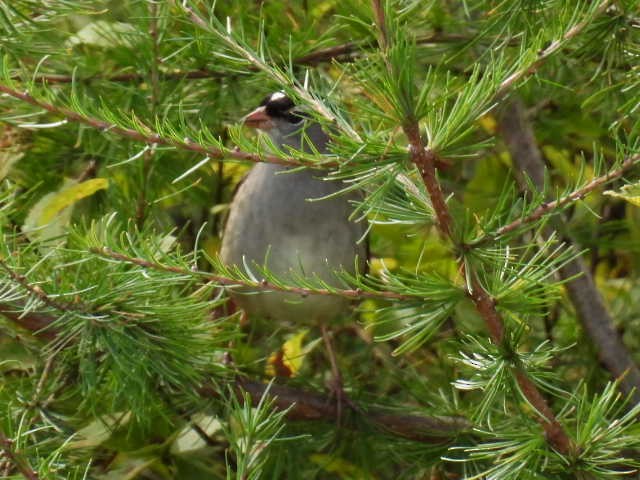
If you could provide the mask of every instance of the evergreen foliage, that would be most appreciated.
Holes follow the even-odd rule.
[[[371,0],[246,1],[163,0],[0,0],[0,441],[1,478],[54,479],[354,478],[577,479],[635,478],[640,462],[640,351],[638,286],[640,122],[640,0]],[[372,256],[367,274],[336,273],[340,288],[312,276],[279,278],[261,265],[225,266],[217,255],[225,215],[236,184],[256,161],[308,168],[363,194],[352,217],[369,223]],[[340,406],[327,389],[332,372],[317,325],[246,319],[228,305],[228,291],[241,286],[307,295],[339,295],[354,300],[354,314],[333,324],[333,341],[349,401]],[[281,149],[241,127],[241,117],[276,89],[287,93],[332,135],[329,155]]]

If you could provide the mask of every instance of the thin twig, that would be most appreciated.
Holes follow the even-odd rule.
[[[26,277],[16,272],[7,264],[5,260],[0,257],[0,268],[6,271],[10,278],[17,283],[32,296],[36,298],[45,305],[49,307],[62,312],[71,311],[77,311],[81,310],[81,304],[64,302],[59,302],[50,297],[40,286],[31,284]]]
[[[231,278],[203,271],[196,271],[184,268],[160,264],[136,257],[129,256],[113,251],[106,247],[89,249],[93,253],[105,257],[134,264],[143,267],[156,270],[171,272],[182,275],[197,276],[221,286],[234,287],[243,286],[266,291],[277,291],[297,294],[304,297],[311,295],[338,296],[354,299],[373,298],[392,300],[414,300],[422,297],[409,295],[388,291],[364,291],[360,289],[315,289],[292,286],[286,286],[274,284],[265,280],[255,282]]]
[[[435,175],[434,153],[426,150],[419,135],[414,135],[418,130],[418,124],[407,126],[405,132],[411,143],[411,160],[416,164],[422,175],[438,219],[437,225],[442,235],[452,239],[452,230],[451,217],[442,191]],[[523,370],[515,370],[516,378],[521,390],[525,396],[542,416],[537,418],[545,432],[550,443],[560,452],[565,454],[571,451],[571,440],[558,421],[547,402],[538,389]],[[465,264],[464,259],[460,258],[460,266],[463,276],[469,278],[467,291],[477,310],[484,320],[493,341],[497,344],[501,344],[504,337],[504,322],[496,308],[495,301],[482,285],[479,280],[475,271],[470,270],[469,266]]]
[[[338,167],[338,162],[326,161],[316,164],[291,157],[284,157],[268,154],[259,154],[242,151],[238,149],[221,149],[199,144],[189,139],[182,141],[164,137],[146,128],[149,133],[143,133],[139,131],[123,127],[64,108],[36,99],[27,92],[21,92],[0,83],[0,92],[29,104],[43,109],[52,114],[64,117],[69,121],[80,123],[101,131],[110,133],[144,143],[148,145],[164,145],[183,150],[199,153],[216,160],[227,158],[258,163],[262,162],[295,167],[305,166],[317,169],[326,169]],[[450,162],[438,159],[438,167],[445,169],[450,167]]]
[[[388,49],[389,45],[388,33],[386,24],[384,8],[382,4],[382,0],[372,0],[372,9],[374,14],[375,22],[378,28],[377,28],[380,47],[382,51],[386,51]]]
[[[83,315],[98,315],[102,316],[108,313],[129,319],[135,320],[139,318],[140,314],[116,310],[106,311],[102,309],[98,311],[91,305],[80,301],[66,302],[62,302],[55,299],[42,288],[39,285],[30,283],[28,279],[14,270],[4,259],[0,257],[0,269],[4,270],[11,279],[22,287],[32,298],[35,297],[43,304],[50,308],[58,311],[62,313],[73,312]],[[31,330],[47,328],[49,324],[46,318],[35,312],[17,314],[16,312],[20,310],[24,310],[25,306],[14,303],[0,303],[0,313],[10,319],[20,324],[25,328]],[[44,337],[50,338],[55,337],[55,332],[44,332]],[[19,317],[19,322],[15,317]]]
[[[40,401],[40,396],[41,396],[46,382],[52,369],[55,358],[53,355],[49,356],[45,362],[44,368],[36,387],[34,394],[31,401],[31,405],[33,406],[37,405]]]
[[[559,199],[545,203],[541,205],[528,215],[522,218],[515,220],[508,224],[496,230],[496,232],[490,235],[491,239],[498,238],[517,230],[527,224],[537,221],[545,215],[555,210],[559,210],[569,204],[582,199],[589,193],[607,183],[620,177],[629,170],[640,163],[640,153],[631,156],[624,160],[618,168],[594,179],[584,186],[574,191]],[[486,241],[484,237],[473,243],[475,244]]]
[[[2,429],[0,429],[0,447],[4,455],[26,480],[39,480],[40,478],[38,474],[31,466],[27,460],[14,450],[14,441],[8,438]]]
[[[84,82],[101,81],[118,83],[123,82],[146,82],[149,78],[149,74],[145,72],[141,73],[135,72],[106,75],[95,75],[78,78],[74,75],[49,73],[51,74],[39,74],[34,77],[35,82],[49,84],[64,84],[76,82]],[[227,74],[226,72],[204,69],[196,70],[179,70],[164,72],[159,72],[159,78],[161,81],[174,80],[190,80],[222,78],[241,75],[244,73],[235,72]],[[13,81],[22,79],[21,75],[16,74],[10,77]]]

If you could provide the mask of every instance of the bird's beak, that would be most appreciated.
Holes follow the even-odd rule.
[[[271,119],[266,112],[266,108],[264,106],[260,106],[247,115],[243,119],[243,124],[248,127],[255,128],[265,131],[270,130],[273,126]]]

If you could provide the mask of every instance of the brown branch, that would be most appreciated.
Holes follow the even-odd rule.
[[[454,242],[452,218],[439,182],[436,176],[435,161],[438,156],[435,152],[426,149],[420,134],[418,121],[414,118],[407,118],[402,127],[410,143],[409,156],[420,172],[429,195],[437,218],[436,224],[442,236],[447,237]],[[524,396],[540,415],[535,416],[543,429],[550,444],[563,455],[572,451],[572,441],[557,419],[544,397],[525,371],[517,367],[512,367],[518,384]],[[495,344],[501,344],[504,337],[504,322],[496,308],[495,301],[480,283],[476,272],[470,269],[461,255],[458,259],[462,276],[468,279],[467,286],[467,292],[476,309],[483,319]],[[384,20],[384,12],[375,14],[378,23],[378,28],[383,32]],[[374,8],[382,8],[377,0],[373,0]]]
[[[436,443],[444,443],[453,440],[456,436],[471,431],[472,423],[462,417],[431,417],[419,415],[403,415],[391,413],[382,409],[357,406],[353,411],[363,415],[366,420],[389,434],[421,442]],[[323,421],[335,423],[338,417],[337,399],[283,385],[271,385],[268,394],[274,397],[276,407],[281,410],[289,409],[287,418],[294,421]],[[44,333],[58,335],[57,331],[50,329],[42,333],[41,328],[53,325],[55,318],[40,314],[37,323],[28,318],[17,315],[10,318],[13,322],[40,337]],[[252,400],[256,406],[266,391],[268,386],[263,382],[237,377],[234,382],[236,389],[250,393]],[[220,393],[211,387],[200,388],[201,395],[208,397],[218,397]],[[0,313],[13,308],[0,304]]]
[[[426,150],[419,135],[417,123],[405,125],[405,132],[411,144],[410,154],[412,160],[421,172],[438,220],[437,224],[441,234],[453,240],[451,218],[443,193],[435,175],[434,159],[436,156],[434,152]],[[523,370],[514,368],[517,380],[523,394],[541,415],[537,417],[551,445],[560,452],[564,454],[571,452],[571,440],[558,421],[547,402],[533,382],[529,378]],[[480,283],[475,272],[470,271],[463,258],[459,258],[462,275],[471,279],[467,287],[467,292],[478,312],[484,320],[493,341],[498,345],[502,343],[504,336],[504,322],[496,308],[495,302],[491,296]]]
[[[375,23],[377,27],[380,49],[385,52],[388,48],[389,44],[388,34],[385,16],[384,8],[382,4],[382,0],[372,0],[372,8],[374,15]]]
[[[438,230],[446,237],[450,237],[452,233],[452,219],[448,208],[439,182],[436,175],[436,166],[437,157],[433,151],[425,149],[420,135],[418,122],[414,122],[403,125],[403,129],[408,139],[410,146],[410,156],[412,161],[417,167],[421,175],[430,197],[437,219]]]
[[[121,127],[103,120],[90,117],[68,109],[59,107],[35,98],[27,92],[21,92],[0,83],[0,92],[27,103],[45,110],[50,113],[64,117],[68,120],[90,126],[95,129],[111,133],[137,141],[149,144],[165,145],[202,154],[214,159],[230,158],[254,162],[265,162],[293,166],[301,166],[306,164],[298,160],[291,158],[284,159],[274,155],[265,155],[246,152],[238,150],[223,150],[218,148],[201,145],[187,139],[180,141],[163,137],[156,133],[144,133],[128,128]]]
[[[565,455],[575,451],[573,443],[561,424],[557,420],[555,415],[548,403],[538,388],[523,369],[514,367],[512,369],[519,387],[523,395],[537,411],[540,415],[537,418],[545,432],[548,442],[559,452]]]
[[[515,220],[508,224],[496,230],[496,232],[489,237],[493,238],[498,238],[514,231],[529,223],[532,223],[553,211],[561,208],[569,204],[582,199],[589,193],[609,182],[620,177],[629,170],[640,163],[640,153],[629,157],[622,162],[619,167],[601,176],[595,178],[584,186],[559,199],[541,205],[525,217]],[[483,237],[473,244],[483,242],[487,239]]]
[[[314,164],[291,157],[283,158],[275,155],[246,152],[237,149],[227,150],[202,145],[187,139],[183,141],[163,137],[147,129],[150,133],[144,133],[128,128],[124,128],[100,119],[93,118],[65,108],[57,107],[52,104],[36,99],[27,92],[21,92],[0,83],[0,92],[29,104],[43,109],[50,113],[63,117],[70,121],[83,124],[100,131],[107,132],[150,145],[164,145],[205,155],[212,159],[230,158],[257,163],[262,162],[296,167],[303,166],[314,168],[330,168],[338,166],[337,162],[327,161],[318,164]],[[450,167],[450,162],[443,160],[437,160],[439,168],[445,169]]]
[[[14,450],[14,441],[8,438],[4,432],[0,428],[0,447],[3,454],[20,473],[26,480],[38,480],[41,478],[38,474],[30,465],[27,460],[22,457],[19,453]]]
[[[501,344],[504,338],[504,323],[497,310],[495,302],[491,296],[484,288],[479,281],[475,272],[472,271],[470,280],[471,285],[467,287],[469,296],[472,300],[479,314],[484,320],[491,337],[497,345]],[[462,270],[463,276],[468,269],[466,266],[462,265]]]
[[[529,65],[515,72],[503,81],[500,85],[496,93],[497,98],[508,92],[514,84],[523,78],[536,72],[541,65],[567,42],[577,36],[583,29],[589,25],[592,18],[599,15],[605,11],[613,0],[603,0],[593,12],[593,14],[574,25],[573,27],[566,31],[560,39],[552,41],[546,48],[539,52],[536,60]]]
[[[601,362],[615,377],[620,379],[620,387],[625,394],[632,394],[635,402],[640,402],[640,371],[616,330],[613,319],[607,310],[604,300],[598,289],[590,272],[580,258],[576,258],[560,269],[561,279],[573,279],[565,284],[571,300],[582,325],[596,347]],[[499,129],[503,137],[515,166],[529,177],[539,191],[544,190],[544,175],[545,167],[541,152],[537,144],[532,126],[527,117],[525,107],[521,100],[516,98],[506,104],[499,119]],[[640,161],[640,154],[626,160],[621,167],[614,172],[590,182],[591,190],[614,178],[619,177],[623,172]],[[551,225],[555,230],[564,231],[562,221],[556,221]],[[579,194],[573,194],[573,198],[582,198],[586,193],[584,187]],[[529,185],[520,178],[520,183],[523,189]],[[572,244],[567,238],[566,243]]]
[[[256,282],[235,279],[203,271],[186,269],[181,267],[170,266],[157,263],[136,257],[132,257],[113,251],[106,247],[90,248],[91,252],[100,256],[130,263],[146,268],[190,276],[197,276],[221,286],[232,287],[243,286],[268,291],[276,291],[297,294],[303,297],[311,295],[334,296],[344,297],[353,299],[374,298],[390,300],[414,300],[421,297],[402,294],[389,291],[364,291],[360,289],[338,289],[334,290],[322,289],[314,289],[292,286],[278,285],[264,280]]]
[[[93,306],[79,301],[67,302],[62,302],[55,299],[37,284],[32,284],[25,276],[18,273],[0,257],[0,269],[4,270],[11,279],[22,287],[32,298],[36,298],[44,305],[52,309],[63,313],[72,312],[76,312],[84,315],[105,314],[104,310],[97,312]],[[49,328],[50,324],[48,317],[32,311],[24,313],[25,305],[15,302],[9,302],[5,303],[0,303],[0,313],[29,330],[37,330]],[[114,310],[112,313],[122,317],[134,319],[139,318],[139,314]],[[43,338],[52,338],[56,336],[55,332],[51,330],[39,332]]]
[[[365,419],[387,433],[417,441],[432,443],[445,443],[464,432],[469,432],[472,426],[468,420],[462,417],[432,417],[413,415],[401,415],[392,413],[376,408],[357,409],[363,413]],[[280,410],[288,409],[287,418],[294,420],[319,420],[335,423],[338,419],[338,410],[337,399],[282,385],[270,385],[260,382],[240,378],[235,381],[238,388],[249,393],[254,405],[258,404],[263,395],[267,393],[274,398],[276,408]]]
[[[330,168],[338,166],[336,162],[326,161],[319,164],[313,164],[291,157],[284,158],[274,155],[245,152],[237,149],[229,150],[223,150],[213,147],[208,147],[189,140],[181,141],[162,137],[158,134],[152,132],[145,134],[133,129],[123,128],[111,123],[84,115],[68,109],[57,107],[52,104],[36,99],[27,92],[20,92],[5,85],[0,84],[0,91],[12,97],[43,109],[50,113],[63,117],[70,121],[83,124],[100,131],[108,132],[150,145],[165,145],[180,149],[203,154],[213,159],[232,158],[256,163],[263,162],[295,167],[302,166],[308,166],[314,168]],[[448,169],[451,165],[447,160],[438,160],[438,168]]]

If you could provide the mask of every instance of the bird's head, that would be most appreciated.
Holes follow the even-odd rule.
[[[249,127],[258,129],[268,134],[277,145],[289,144],[295,146],[295,139],[290,137],[297,137],[299,132],[303,129],[306,115],[296,109],[293,100],[283,92],[279,91],[267,96],[258,107],[243,118],[244,125]]]

